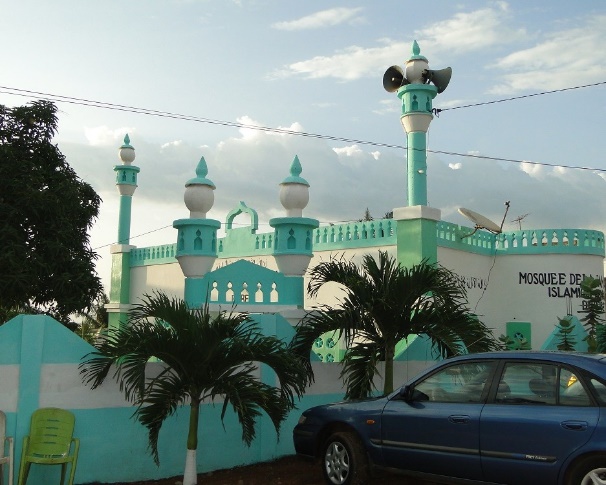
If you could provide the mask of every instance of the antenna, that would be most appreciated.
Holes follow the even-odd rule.
[[[521,221],[525,219],[531,213],[527,213],[522,215],[521,215],[510,221],[514,223],[517,222],[519,227],[519,230],[521,230]]]
[[[471,236],[479,229],[484,229],[494,234],[498,234],[502,232],[502,228],[508,211],[510,206],[510,200],[505,203],[506,208],[504,216],[500,226],[498,225],[488,218],[472,210],[464,208],[459,208],[458,212],[475,224],[473,233],[462,236],[461,239]]]

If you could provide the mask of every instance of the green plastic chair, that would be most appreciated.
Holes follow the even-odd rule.
[[[6,416],[4,412],[0,411],[0,485],[4,485],[4,465],[8,465],[8,475],[9,479],[8,484],[13,485],[13,457],[14,453],[13,438],[6,436]],[[5,453],[8,444],[8,454]]]
[[[63,485],[66,472],[67,464],[71,462],[71,469],[68,484],[73,485],[79,449],[79,439],[73,437],[75,417],[72,413],[66,410],[55,408],[42,408],[35,411],[31,416],[30,435],[24,437],[18,481],[18,485],[26,485],[31,464],[52,465],[61,464],[61,485]]]

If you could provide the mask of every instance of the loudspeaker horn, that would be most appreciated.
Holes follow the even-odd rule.
[[[400,67],[395,65],[388,68],[385,73],[383,79],[383,86],[385,90],[389,92],[393,92],[397,91],[400,87],[404,85],[409,84],[408,80],[404,77],[404,73]]]
[[[437,93],[442,93],[447,87],[450,81],[452,74],[452,69],[450,67],[439,70],[423,70],[423,78],[425,81],[425,83],[432,82],[438,89]]]

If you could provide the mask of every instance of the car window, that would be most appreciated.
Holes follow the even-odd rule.
[[[501,378],[496,396],[496,401],[502,403],[509,403],[516,404],[523,403],[546,404],[556,404],[556,384],[557,368],[555,365],[536,363],[525,363],[511,362],[506,364]]]
[[[491,376],[496,364],[493,362],[468,362],[455,364],[442,369],[421,381],[415,385],[415,391],[420,394],[423,400],[437,402],[453,402],[464,403],[469,402],[473,403],[482,402],[483,392],[485,389],[487,379]]]
[[[603,405],[606,405],[606,385],[602,382],[594,378],[590,378],[590,383],[593,388],[596,392],[598,397],[598,401]]]
[[[560,372],[559,387],[559,404],[573,406],[591,406],[591,399],[587,391],[583,386],[582,383],[574,373],[568,369],[562,368]]]
[[[496,402],[514,404],[562,405],[571,406],[591,406],[591,398],[580,380],[570,369],[551,364],[539,363],[516,363],[512,362],[506,364],[499,383],[499,388],[496,394]]]

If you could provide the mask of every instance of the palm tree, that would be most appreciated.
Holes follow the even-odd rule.
[[[445,357],[467,352],[497,349],[498,345],[487,327],[466,308],[466,293],[460,278],[447,269],[424,261],[409,268],[404,268],[385,252],[379,252],[378,261],[370,255],[365,255],[360,268],[353,261],[334,258],[320,263],[311,270],[308,292],[313,298],[327,282],[339,283],[345,292],[337,307],[324,304],[319,307],[320,311],[310,312],[297,328],[297,333],[290,346],[302,358],[308,355],[313,341],[324,333],[334,331],[339,337],[343,336],[349,344],[341,376],[345,378],[347,399],[371,395],[373,378],[377,373],[377,363],[385,360],[384,395],[393,391],[393,362],[396,344],[412,334],[426,334],[439,354]],[[306,365],[311,380],[314,376],[308,359]]]
[[[195,485],[197,479],[196,456],[199,414],[202,401],[223,397],[222,418],[230,404],[237,416],[242,427],[242,439],[249,446],[254,438],[256,420],[263,411],[268,415],[278,433],[282,422],[294,405],[295,394],[300,398],[306,386],[306,373],[297,357],[293,355],[282,341],[272,336],[262,336],[258,327],[247,315],[222,312],[213,317],[207,306],[200,310],[191,310],[182,299],[169,299],[164,293],[156,293],[152,296],[147,295],[130,311],[128,324],[110,332],[96,343],[96,351],[86,356],[81,368],[84,382],[94,389],[102,383],[115,365],[112,377],[118,381],[127,399],[136,404],[135,418],[148,429],[150,450],[155,462],[159,465],[157,444],[160,430],[165,419],[175,413],[180,405],[190,403],[190,410],[184,485]],[[275,370],[280,383],[279,389],[263,383],[255,377],[254,372],[260,362]],[[145,376],[146,364],[154,357],[163,362],[164,367],[158,376],[151,378]]]
[[[101,290],[93,302],[89,311],[87,312],[78,312],[77,315],[82,319],[80,323],[77,332],[82,339],[93,345],[95,341],[99,336],[108,326],[108,313],[105,306],[110,300],[103,290]]]

